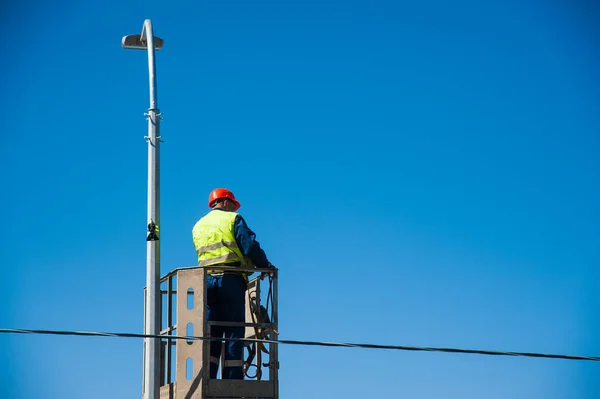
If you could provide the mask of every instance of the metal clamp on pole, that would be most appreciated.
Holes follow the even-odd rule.
[[[146,241],[158,241],[159,239],[159,229],[158,225],[155,224],[153,220],[152,219],[149,225],[148,223],[148,235],[146,239]]]

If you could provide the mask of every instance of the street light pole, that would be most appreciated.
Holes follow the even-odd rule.
[[[160,335],[159,315],[160,305],[160,288],[159,284],[160,274],[160,244],[159,237],[160,215],[160,181],[159,152],[161,139],[160,132],[160,122],[161,116],[158,106],[155,57],[155,50],[162,48],[163,40],[154,36],[151,20],[145,19],[141,35],[130,35],[122,38],[122,48],[147,50],[148,56],[150,105],[146,115],[148,122],[148,134],[146,138],[148,145],[148,207],[147,212],[148,226],[146,266],[147,270],[145,304],[145,334]],[[155,338],[145,338],[143,398],[148,399],[159,399],[160,387],[159,375],[160,365],[160,340]]]

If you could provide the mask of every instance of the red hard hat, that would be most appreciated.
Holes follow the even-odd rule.
[[[208,202],[208,206],[211,207],[212,203],[217,200],[220,199],[228,199],[232,201],[236,206],[235,210],[239,209],[240,208],[240,204],[236,199],[234,195],[230,190],[223,188],[219,188],[215,189],[210,193]]]

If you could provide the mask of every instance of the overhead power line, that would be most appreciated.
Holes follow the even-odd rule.
[[[381,349],[411,351],[420,351],[454,353],[473,354],[499,356],[514,356],[536,358],[542,358],[572,360],[591,361],[600,361],[600,357],[566,355],[556,354],[549,354],[526,352],[514,352],[483,350],[448,348],[389,345],[343,343],[315,341],[285,340],[263,340],[244,338],[236,339],[228,338],[166,335],[158,335],[131,333],[105,332],[67,331],[56,330],[10,329],[0,329],[0,333],[34,334],[55,335],[78,336],[118,337],[123,338],[151,338],[185,340],[214,341],[228,341],[259,342],[275,344],[333,347],[347,347],[373,349]]]

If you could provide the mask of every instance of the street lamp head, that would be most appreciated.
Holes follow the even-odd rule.
[[[126,49],[145,50],[147,49],[147,42],[144,36],[138,34],[136,35],[130,35],[122,37],[122,47]],[[154,35],[154,46],[155,50],[160,50],[163,46],[163,39],[162,39]]]

